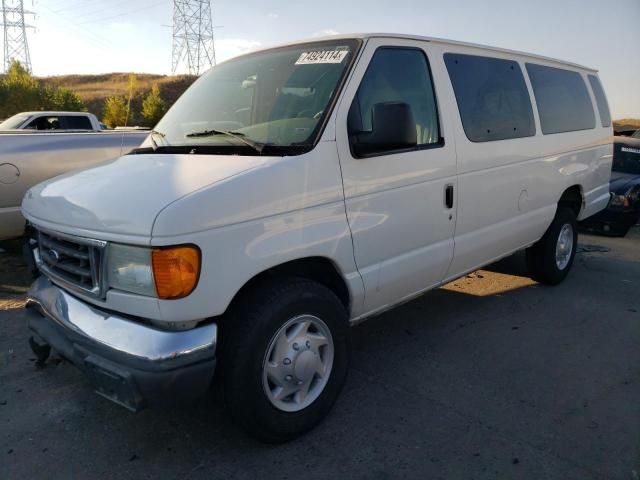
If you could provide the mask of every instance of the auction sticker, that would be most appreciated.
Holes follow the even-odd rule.
[[[318,51],[302,52],[295,63],[295,65],[320,64],[338,64],[342,62],[349,52],[346,50],[322,50]]]

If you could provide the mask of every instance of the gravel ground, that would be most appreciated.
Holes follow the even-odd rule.
[[[252,441],[233,427],[214,393],[189,409],[145,410],[135,415],[95,395],[87,381],[70,364],[62,363],[36,368],[27,343],[28,335],[21,303],[29,279],[17,255],[0,251],[0,479],[73,478],[308,478],[549,479],[640,479],[640,228],[636,228],[624,240],[580,235],[581,250],[569,278],[561,285],[553,288],[539,286],[526,277],[522,254],[514,255],[354,328],[352,369],[344,393],[325,422],[303,438],[282,446],[265,446]]]

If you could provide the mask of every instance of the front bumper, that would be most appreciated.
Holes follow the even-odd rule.
[[[609,207],[586,219],[581,223],[586,229],[599,231],[605,233],[611,233],[613,234],[626,231],[640,220],[640,205],[633,208],[622,209]]]
[[[95,386],[97,393],[131,410],[135,411],[147,405],[172,403],[176,400],[192,400],[203,395],[211,383],[215,367],[215,355],[217,336],[217,325],[209,324],[185,331],[166,331],[142,324],[86,304],[53,284],[44,275],[35,281],[27,296],[28,321],[29,327],[40,339],[87,374]]]

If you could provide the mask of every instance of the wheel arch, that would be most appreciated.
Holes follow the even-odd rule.
[[[227,310],[231,309],[246,293],[275,278],[290,277],[304,278],[318,282],[334,292],[349,314],[351,313],[353,295],[350,291],[345,277],[338,266],[331,259],[321,256],[310,256],[296,259],[271,267],[256,274],[239,289],[233,297]]]
[[[585,205],[584,194],[582,186],[578,184],[574,184],[564,190],[558,201],[558,206],[562,205],[571,208],[574,212],[577,218],[582,210],[583,210]]]

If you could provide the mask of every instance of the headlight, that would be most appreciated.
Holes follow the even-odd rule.
[[[151,249],[141,247],[137,247],[115,244],[110,244],[108,248],[107,261],[107,277],[109,286],[112,288],[142,295],[151,296],[156,296],[156,292],[153,274],[151,264]]]
[[[194,246],[185,246],[154,248],[137,247],[115,244],[110,244],[107,259],[107,279],[109,287],[120,290],[147,296],[154,296],[164,299],[182,298],[190,294],[196,286],[200,271],[200,250]]]
[[[625,195],[618,195],[612,194],[610,199],[609,206],[616,207],[624,207],[629,206],[629,200],[627,196]]]

